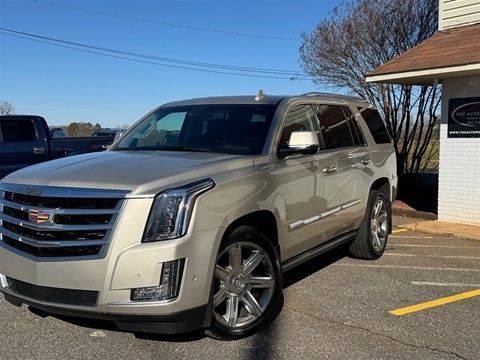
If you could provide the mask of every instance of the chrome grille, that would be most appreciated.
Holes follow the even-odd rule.
[[[101,258],[105,255],[114,225],[128,192],[115,190],[98,190],[71,188],[28,186],[23,186],[0,183],[0,245],[24,256],[44,260],[65,260]]]
[[[19,204],[41,207],[54,208],[58,207],[68,209],[105,209],[114,208],[120,199],[77,198],[46,197],[34,195],[22,194],[6,191],[4,196],[6,200]]]

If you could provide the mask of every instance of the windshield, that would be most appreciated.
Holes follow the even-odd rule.
[[[234,154],[258,154],[262,151],[275,109],[274,105],[197,105],[198,106],[161,108],[152,113],[123,136],[121,141],[110,149],[115,151],[156,150],[191,151],[207,151]]]

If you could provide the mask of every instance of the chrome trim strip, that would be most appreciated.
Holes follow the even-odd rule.
[[[2,241],[3,239],[3,235],[11,238],[16,241],[38,248],[56,248],[73,247],[94,246],[101,245],[99,246],[105,245],[108,241],[104,239],[94,240],[83,240],[77,241],[73,240],[55,241],[45,240],[45,241],[33,239],[26,236],[20,236],[8,230],[4,229],[0,235],[2,235]]]
[[[86,225],[70,225],[58,224],[60,225],[52,224],[54,225],[46,224],[37,224],[25,220],[21,220],[11,217],[0,212],[0,220],[9,222],[16,225],[36,231],[95,231],[108,230],[113,228],[112,220],[109,224]]]
[[[90,215],[94,210],[96,215],[105,215],[114,214],[118,212],[118,203],[115,208],[109,209],[62,209],[64,208],[55,209],[55,214],[64,215]],[[0,198],[1,203],[0,204],[0,210],[3,211],[3,207],[7,207],[22,211],[28,212],[30,210],[45,210],[46,207],[33,206],[15,203],[9,201],[3,198]],[[53,209],[52,207],[48,209]]]
[[[0,182],[0,191],[18,193],[28,195],[46,197],[89,198],[126,198],[130,191],[126,190],[91,189],[87,188],[73,188],[49,186],[25,185],[12,184]]]
[[[336,208],[332,209],[328,211],[307,219],[297,221],[289,225],[289,231],[294,231],[299,229],[305,226],[332,215],[343,210],[358,204],[362,202],[362,200],[360,199],[347,204],[342,205]]]

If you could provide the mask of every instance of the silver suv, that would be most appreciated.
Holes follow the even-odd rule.
[[[317,93],[298,96],[267,96],[260,92],[257,96],[215,97],[168,103],[147,114],[105,152],[88,154],[47,162],[20,170],[4,178],[0,184],[0,289],[8,301],[16,305],[26,304],[55,314],[112,320],[123,330],[163,333],[177,333],[202,329],[215,338],[236,338],[248,335],[274,319],[282,305],[282,273],[334,247],[345,244],[354,257],[374,260],[383,254],[391,227],[391,204],[396,194],[397,184],[395,153],[382,120],[375,109],[362,99]]]

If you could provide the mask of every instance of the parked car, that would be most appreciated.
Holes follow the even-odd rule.
[[[397,191],[396,158],[389,136],[376,109],[364,100],[337,95],[311,94],[300,96],[267,96],[260,93],[256,96],[214,97],[168,103],[147,114],[105,152],[61,159],[27,168],[9,175],[0,184],[0,289],[8,301],[19,306],[23,304],[55,314],[111,320],[121,329],[140,332],[175,333],[206,329],[207,334],[218,339],[237,338],[251,334],[274,319],[282,307],[283,272],[337,246],[346,245],[353,256],[364,259],[377,259],[383,254],[391,228],[391,205]],[[342,296],[342,288],[327,290]]]
[[[1,156],[0,167],[0,179],[12,172],[27,166],[53,159],[74,155],[82,154],[90,152],[104,151],[114,140],[110,137],[95,138],[89,137],[58,137],[58,130],[56,130],[52,136],[44,118],[36,115],[7,115],[5,116],[0,116],[0,152]]]
[[[62,129],[64,128],[50,128],[50,136],[51,138],[68,137],[68,134]]]

